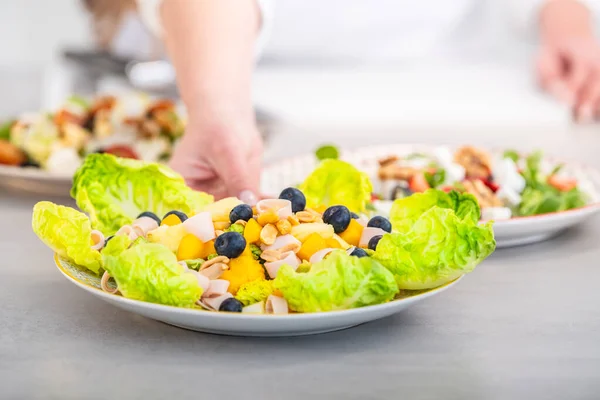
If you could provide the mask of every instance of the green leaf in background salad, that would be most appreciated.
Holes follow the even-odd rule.
[[[346,162],[339,160],[328,159],[323,161],[305,180],[300,186],[300,190],[304,193],[307,201],[307,206],[313,208],[322,205],[328,206],[335,205],[344,205],[352,211],[359,213],[365,210],[366,206],[370,201],[372,189],[372,184],[367,174],[360,171],[352,165]]]
[[[315,154],[318,160],[322,161],[326,159],[338,159],[339,157],[339,151],[337,147],[333,145],[323,145],[316,150]]]
[[[5,140],[9,141],[10,139],[11,133],[11,129],[15,121],[11,120],[4,123],[0,125],[0,140]]]
[[[90,221],[86,215],[72,208],[58,205],[43,200],[34,206],[32,220],[32,227],[35,234],[49,247],[60,256],[69,260],[82,267],[86,268],[94,273],[98,274],[102,266],[101,252],[91,249],[91,234],[92,230]]]
[[[484,225],[479,225],[469,217],[461,219],[453,209],[434,206],[420,215],[410,228],[401,233],[384,234],[377,247],[373,257],[392,272],[400,289],[417,290],[435,288],[450,282],[471,271],[482,261],[494,251],[496,243],[494,237],[491,223]]]
[[[309,272],[303,273],[296,272],[289,266],[285,265],[280,268],[274,283],[276,288],[280,290],[287,301],[291,310],[299,312],[314,312],[338,310],[342,310],[382,303],[393,299],[398,292],[397,286],[393,276],[388,270],[370,257],[361,258],[350,256],[344,251],[336,250],[320,262],[313,264]]]
[[[167,167],[159,164],[142,162],[137,160],[118,158],[108,154],[90,154],[74,176],[71,195],[76,201],[79,208],[89,214],[93,227],[100,230],[106,235],[113,235],[121,226],[131,223],[141,212],[150,211],[160,216],[172,210],[178,210],[188,214],[194,211],[199,211],[214,200],[211,195],[190,189],[185,183],[182,177]]]
[[[516,210],[518,215],[523,216],[529,216],[550,213],[567,210],[580,207],[585,205],[587,201],[585,194],[577,188],[567,191],[561,191],[551,185],[547,181],[547,176],[542,175],[541,168],[542,152],[534,152],[526,158],[525,167],[522,173],[527,185],[521,195],[521,202]],[[548,176],[551,176],[559,172],[563,165],[559,163]]]
[[[506,150],[503,154],[503,158],[508,158],[515,162],[516,163],[519,161],[520,157],[519,153],[514,150]]]
[[[435,173],[426,172],[425,171],[424,176],[427,182],[431,188],[436,188],[441,185],[445,181],[446,171],[443,169],[436,169]]]
[[[194,275],[186,272],[178,262],[176,256],[164,246],[151,243],[141,243],[119,252],[111,247],[117,247],[121,250],[122,245],[115,236],[107,245],[107,251],[102,253],[104,262],[104,267],[116,282],[119,290],[124,296],[131,299],[181,307],[193,307],[195,303],[201,296],[203,291]]]
[[[73,95],[67,99],[67,103],[71,103],[76,105],[84,109],[84,110],[88,110],[91,106],[89,101],[85,98],[81,96],[75,95]]]

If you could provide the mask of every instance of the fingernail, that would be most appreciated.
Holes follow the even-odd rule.
[[[594,115],[593,109],[591,105],[587,104],[583,104],[579,110],[578,117],[579,122],[584,123],[589,123],[593,121]]]
[[[252,206],[256,205],[257,201],[257,197],[256,196],[252,191],[248,190],[245,190],[241,192],[239,196],[238,196],[241,201],[251,206]]]

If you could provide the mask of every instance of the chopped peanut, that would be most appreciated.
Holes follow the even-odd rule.
[[[278,231],[274,224],[266,224],[262,229],[260,233],[260,238],[261,242],[267,245],[272,245],[275,241],[277,237]]]
[[[301,211],[297,213],[296,214],[296,215],[299,221],[303,223],[307,223],[316,222],[317,218],[315,214],[308,211]]]
[[[296,226],[300,224],[300,223],[297,216],[296,215],[292,215],[287,218],[291,225],[292,226]]]
[[[276,224],[276,226],[281,235],[285,235],[290,233],[292,227],[291,223],[287,220],[279,220]]]
[[[217,256],[203,263],[199,269],[200,271],[209,267],[215,264],[220,263],[225,264],[225,265],[229,263],[230,259],[228,257],[222,256]]]

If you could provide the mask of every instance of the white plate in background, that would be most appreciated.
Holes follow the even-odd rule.
[[[551,238],[566,229],[582,222],[600,210],[600,172],[592,168],[570,163],[566,163],[563,171],[585,181],[591,200],[589,204],[576,209],[534,216],[522,217],[514,217],[508,220],[501,220],[494,223],[494,232],[498,248],[518,246],[539,242]],[[269,164],[263,171],[261,183],[262,192],[266,195],[277,197],[280,191],[284,188],[298,185],[319,164],[314,154],[307,154],[297,157],[293,157]],[[393,144],[384,146],[366,147],[351,150],[344,150],[341,155],[342,159],[351,163],[367,173],[372,179],[375,187],[377,184],[377,173],[379,166],[378,160],[387,156],[394,155],[402,156],[417,152],[431,154],[435,146],[427,145],[414,145]],[[390,205],[383,201],[377,208],[382,215],[389,211]],[[553,163],[551,159],[544,157],[542,163]]]

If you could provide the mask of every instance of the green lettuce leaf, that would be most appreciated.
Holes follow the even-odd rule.
[[[521,216],[527,216],[544,214],[567,210],[584,206],[587,202],[587,198],[585,194],[577,188],[564,192],[560,191],[549,185],[539,185],[535,187],[526,187],[522,194],[521,203],[519,204],[518,213]]]
[[[447,193],[443,191],[435,189],[430,189],[422,193],[416,193],[410,196],[395,200],[390,211],[390,219],[394,231],[403,233],[409,231],[418,218],[431,208],[436,207],[453,210],[460,220],[466,220],[476,223],[480,218],[480,208],[475,197],[471,194],[454,191]]]
[[[241,285],[235,296],[235,298],[241,302],[245,306],[247,306],[262,301],[266,301],[269,296],[274,292],[273,281],[271,280],[257,280],[248,282]]]
[[[330,159],[326,159],[312,172],[300,186],[300,190],[303,192],[306,198],[308,207],[317,207],[321,205],[329,206],[334,205],[344,205],[354,212],[363,212],[370,201],[372,189],[372,184],[366,174],[360,171],[350,164],[340,160]]]
[[[393,275],[384,267],[369,257],[360,258],[351,256],[340,250],[336,250],[323,260],[317,263],[313,264],[309,272],[303,273],[296,272],[289,266],[285,265],[280,268],[274,283],[275,287],[280,290],[287,301],[291,310],[299,312],[316,312],[348,309],[383,303],[393,299],[398,291]]]
[[[118,158],[108,154],[91,154],[86,158],[84,163],[74,176],[71,194],[76,201],[79,208],[89,214],[93,227],[108,235],[114,234],[121,226],[131,223],[141,212],[150,211],[160,216],[172,210],[177,210],[187,213],[200,210],[214,199],[205,193],[195,191],[186,186],[182,177],[167,167],[162,165],[135,160]]]
[[[542,152],[535,152],[525,158],[525,167],[522,174],[526,182],[526,186],[521,196],[521,202],[517,209],[517,214],[521,216],[526,216],[537,215],[556,212],[567,210],[584,206],[587,202],[587,197],[584,192],[576,188],[566,192],[558,190],[547,182],[547,177],[541,171]],[[549,176],[558,172],[562,167],[562,165],[557,165]]]
[[[91,234],[92,230],[90,221],[86,215],[72,208],[58,205],[43,200],[34,206],[32,220],[32,228],[36,235],[49,247],[60,256],[69,260],[80,266],[88,269],[97,275],[102,267],[101,253],[91,248]]]
[[[401,233],[385,234],[378,244],[373,257],[392,272],[400,289],[418,290],[438,287],[452,281],[460,276],[473,270],[476,266],[493,252],[496,244],[493,233],[491,222],[485,225],[479,225],[468,218],[461,219],[452,209],[434,206],[422,214],[409,229]]]
[[[151,243],[140,243],[124,250],[123,246],[126,242],[120,235],[110,240],[103,254],[104,267],[115,280],[119,290],[125,298],[181,307],[193,307],[195,303],[201,296],[203,291],[194,275],[186,272],[178,262],[176,256],[164,246]]]

